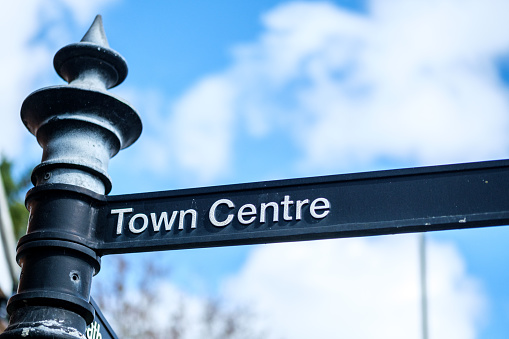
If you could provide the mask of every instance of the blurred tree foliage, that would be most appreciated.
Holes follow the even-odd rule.
[[[13,224],[15,237],[18,239],[26,233],[26,228],[29,214],[24,204],[24,197],[31,184],[30,177],[30,171],[25,172],[17,179],[13,174],[13,162],[2,155],[0,159],[0,170],[5,191]]]
[[[168,273],[166,269],[156,265],[152,262],[146,262],[141,265],[136,265],[120,256],[116,260],[114,272],[108,272],[113,278],[105,283],[94,285],[93,297],[97,302],[119,338],[128,339],[140,338],[151,339],[193,339],[197,338],[220,339],[261,339],[267,337],[267,332],[263,329],[256,328],[256,317],[248,307],[232,309],[227,307],[218,300],[207,298],[200,298],[199,302],[172,292],[168,293],[168,285],[163,284],[168,280]]]

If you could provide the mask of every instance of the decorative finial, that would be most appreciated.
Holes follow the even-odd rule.
[[[59,50],[54,57],[54,67],[58,74],[71,85],[78,87],[87,88],[108,89],[116,86],[123,82],[127,75],[127,64],[123,57],[117,52],[110,48],[104,30],[101,16],[97,15],[91,26],[80,42],[68,45]]]
[[[96,44],[105,47],[109,47],[109,45],[104,29],[101,15],[97,15],[94,21],[89,29],[86,33],[81,40],[81,42],[87,42]]]
[[[134,143],[140,135],[142,128],[141,120],[133,107],[123,100],[111,94],[106,90],[121,83],[127,75],[127,64],[121,55],[109,47],[103,27],[101,16],[97,16],[90,28],[80,42],[67,45],[58,51],[54,58],[54,66],[57,72],[69,84],[44,88],[33,93],[26,98],[21,109],[21,115],[23,122],[30,132],[36,136],[43,149],[42,163],[35,168],[32,175],[32,181],[35,186],[58,183],[76,185],[86,188],[100,194],[107,194],[111,189],[111,181],[107,172],[108,162],[118,151]],[[71,176],[67,175],[68,170],[80,172]]]

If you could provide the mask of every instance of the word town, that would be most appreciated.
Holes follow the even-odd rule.
[[[232,200],[224,198],[214,202],[208,210],[208,220],[212,226],[221,228],[230,225],[236,219],[241,225],[249,225],[253,223],[257,220],[261,225],[272,217],[272,222],[276,223],[281,219],[287,222],[292,220],[297,221],[301,220],[306,212],[314,219],[324,219],[330,212],[331,205],[328,199],[319,197],[311,201],[308,199],[292,201],[289,195],[285,195],[283,200],[279,203],[275,202],[267,202],[261,203],[257,206],[249,203],[241,206],[237,209],[236,205]],[[150,224],[154,232],[159,232],[163,226],[165,231],[171,231],[178,221],[178,229],[183,231],[186,220],[191,229],[197,228],[198,213],[197,209],[177,210],[170,212],[165,211],[158,213],[154,212],[148,213],[135,213],[134,208],[111,209],[111,214],[116,216],[116,234],[121,235],[125,225],[128,231],[134,234],[138,234],[147,230]],[[219,212],[225,210],[229,211],[227,213]]]

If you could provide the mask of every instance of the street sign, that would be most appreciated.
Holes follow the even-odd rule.
[[[99,210],[97,233],[97,249],[99,253],[105,254],[251,244],[390,234],[502,225],[509,223],[509,160],[395,170],[265,182],[173,191],[114,196],[106,197],[106,202]]]
[[[90,302],[94,308],[95,312],[95,317],[93,322],[88,326],[85,334],[87,339],[118,339],[118,337],[115,333],[103,314],[102,313],[99,307],[93,298],[91,298]]]

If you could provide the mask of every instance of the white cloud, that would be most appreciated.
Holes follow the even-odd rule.
[[[175,114],[171,120],[171,124],[175,127],[170,135],[170,139],[176,154],[176,159],[182,167],[193,170],[199,168],[196,172],[200,175],[199,181],[205,181],[225,173],[231,164],[232,145],[233,113],[235,85],[231,82],[220,77],[212,76],[204,79],[192,88],[174,107]]]
[[[0,151],[12,158],[16,157],[18,162],[28,161],[21,158],[28,153],[34,153],[32,159],[36,159],[35,154],[40,151],[35,141],[31,139],[29,143],[25,143],[29,135],[22,123],[19,114],[22,102],[29,93],[44,84],[49,85],[46,80],[53,74],[52,59],[56,50],[66,44],[77,39],[68,35],[75,27],[66,20],[69,13],[86,29],[86,25],[91,24],[93,17],[88,14],[94,12],[105,6],[107,2],[93,2],[33,0],[20,2],[14,1],[3,2],[0,6],[0,41],[2,45],[2,52],[0,56],[0,72],[2,76],[0,80],[0,109],[2,120],[0,127]]]
[[[233,108],[236,90],[232,83],[221,77],[209,76],[203,79],[182,97],[174,103],[168,104],[158,89],[132,89],[119,88],[115,93],[122,98],[128,98],[137,110],[142,118],[144,131],[141,137],[129,154],[120,153],[112,165],[112,170],[129,168],[138,173],[148,171],[158,177],[162,181],[170,176],[178,176],[182,182],[191,177],[194,185],[208,183],[218,177],[226,176],[232,163],[233,147],[232,132],[235,117]],[[172,110],[174,114],[167,114],[168,110]]]
[[[269,328],[273,338],[417,338],[421,337],[420,318],[419,264],[416,235],[281,244],[256,247],[242,270],[225,284],[224,295],[235,304],[250,305],[261,318],[259,322]],[[484,304],[484,297],[476,281],[467,275],[461,258],[452,245],[428,242],[428,269],[430,320],[430,338],[462,339],[475,338]]]
[[[19,114],[22,101],[26,95],[31,81],[40,74],[40,69],[49,68],[42,63],[51,60],[48,51],[28,44],[39,29],[38,8],[35,4],[31,6],[16,2],[6,2],[1,5],[0,16],[0,30],[2,34],[3,53],[0,54],[0,73],[2,77],[0,81],[0,92],[2,96],[0,103],[0,109],[2,113],[2,124],[0,124],[0,143],[2,151],[12,156],[21,152],[23,130]]]
[[[509,150],[509,137],[506,130],[509,125],[507,92],[498,77],[495,60],[509,52],[509,23],[502,14],[509,10],[509,3],[502,1],[384,1],[374,0],[368,3],[368,14],[360,14],[347,11],[329,3],[311,2],[292,2],[282,5],[267,13],[263,18],[264,30],[255,41],[234,48],[234,58],[230,68],[198,82],[185,93],[173,111],[172,129],[176,135],[199,121],[203,126],[213,123],[206,132],[191,132],[201,138],[180,138],[182,148],[189,157],[179,156],[180,165],[202,177],[216,178],[231,165],[231,145],[243,138],[273,138],[275,131],[296,143],[303,155],[300,159],[293,159],[307,174],[318,169],[322,173],[374,167],[381,158],[404,164],[421,165],[473,161],[507,157]]]

